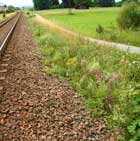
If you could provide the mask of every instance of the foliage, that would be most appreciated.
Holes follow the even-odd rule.
[[[14,6],[10,5],[6,8],[8,8],[7,11],[7,13],[11,13],[16,11],[16,8]]]
[[[41,47],[40,51],[43,57],[43,61],[45,65],[44,71],[50,75],[56,75],[66,80],[78,91],[86,105],[93,113],[94,117],[102,117],[106,118],[109,127],[114,131],[121,129],[126,132],[124,137],[120,139],[126,138],[124,139],[127,140],[137,138],[135,141],[139,140],[139,132],[140,102],[139,94],[140,92],[140,81],[139,72],[140,70],[138,61],[140,58],[139,54],[131,54],[127,52],[122,52],[118,50],[109,47],[99,46],[95,44],[88,43],[77,39],[76,41],[66,40],[60,36],[54,33],[46,32],[47,28],[42,25],[40,26],[33,22],[31,25],[34,36]]]
[[[92,1],[90,0],[74,0],[75,4],[82,3],[88,3]]]
[[[110,7],[114,5],[115,4],[115,0],[97,0],[97,4],[100,6],[105,7]]]
[[[59,5],[59,1],[57,0],[51,0],[50,3],[50,5]]]
[[[90,0],[74,0],[74,4],[76,5],[80,4],[90,6],[94,6],[98,5],[103,6],[114,6],[112,5],[116,2],[112,0],[98,0],[94,1]]]
[[[29,16],[30,14],[29,10],[26,14]]]
[[[64,8],[67,8],[74,7],[74,1],[72,0],[62,0],[62,4]]]
[[[135,90],[136,91],[132,90],[131,95],[131,101],[128,102],[130,102],[130,106],[132,107],[130,107],[132,111],[129,113],[131,115],[132,119],[130,121],[129,125],[127,126],[127,130],[129,134],[129,141],[139,141],[140,139],[140,109],[139,111],[140,107],[140,99],[139,95],[140,91],[140,86],[138,83],[137,86],[135,89]]]
[[[132,121],[132,122],[128,127],[128,132],[129,132],[131,136],[129,141],[139,141],[140,139],[140,119],[138,120],[136,120]]]
[[[48,9],[49,7],[49,0],[33,0],[34,6],[35,9],[38,10]]]
[[[3,16],[3,18],[6,18],[6,13],[4,11]]]
[[[100,34],[104,32],[104,27],[103,29],[102,25],[99,24],[97,28],[96,27],[96,32]]]
[[[117,22],[120,28],[123,29],[132,29],[140,27],[140,4],[135,2],[132,2],[124,4],[121,10],[117,19]]]

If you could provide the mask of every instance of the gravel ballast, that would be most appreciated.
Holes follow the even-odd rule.
[[[12,48],[11,52],[11,56],[7,70],[4,82],[2,82],[4,90],[0,91],[0,141],[65,141],[86,141],[95,140],[106,141],[108,140],[102,137],[106,131],[104,122],[100,120],[96,120],[91,117],[91,115],[85,108],[80,100],[80,98],[76,92],[64,81],[60,80],[55,77],[48,76],[42,72],[42,66],[40,62],[39,55],[36,53],[37,45],[33,42],[31,33],[28,26],[26,18],[22,16],[19,22],[16,30],[8,46],[10,48]]]

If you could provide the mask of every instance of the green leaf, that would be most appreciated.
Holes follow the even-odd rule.
[[[133,124],[127,127],[128,131],[131,135],[134,135],[135,134],[136,124]]]
[[[140,139],[140,127],[137,131],[137,135]]]

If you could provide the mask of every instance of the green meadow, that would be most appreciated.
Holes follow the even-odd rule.
[[[92,8],[94,9],[87,10],[81,11],[83,10],[71,10],[73,11],[73,15],[68,15],[68,10],[57,10],[41,11],[37,12],[40,14],[44,17],[53,21],[60,25],[62,25],[65,27],[77,32],[92,36],[94,36],[96,33],[96,27],[100,24],[105,26],[106,28],[112,26],[112,25],[115,26],[116,24],[116,17],[119,10],[119,8],[102,8],[104,9],[98,8]]]
[[[140,33],[140,29],[136,30],[128,30],[122,31],[118,28],[117,23],[117,17],[119,13],[120,9],[121,8],[117,8],[113,7],[115,8],[92,8],[88,10],[76,10],[72,9],[73,15],[68,15],[68,9],[50,10],[37,11],[35,12],[46,18],[63,27],[76,32],[82,35],[85,35],[100,39],[121,43],[127,44],[130,45],[140,46],[140,39],[139,41]],[[96,31],[99,25],[101,25],[103,29],[102,33],[97,33],[97,31]]]

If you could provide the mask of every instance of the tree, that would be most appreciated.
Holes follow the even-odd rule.
[[[92,1],[90,0],[74,0],[76,10],[77,9],[85,9],[89,8],[89,6]]]
[[[74,3],[73,0],[62,0],[62,1],[64,8],[70,8],[74,7]]]
[[[9,7],[8,5],[8,9],[7,12],[10,13],[15,12],[15,10],[16,10],[14,6],[10,5]]]
[[[34,6],[35,9],[38,10],[39,10],[40,0],[33,0]]]
[[[50,5],[49,0],[33,0],[34,6],[35,9],[38,10],[48,9]]]
[[[115,0],[100,0],[96,3],[100,6],[105,7],[110,7],[114,5],[115,4]]]
[[[82,4],[80,3],[87,4],[88,4],[92,1],[90,0],[74,0],[74,3],[77,4]]]
[[[59,1],[57,0],[50,0],[50,5],[59,5]]]

